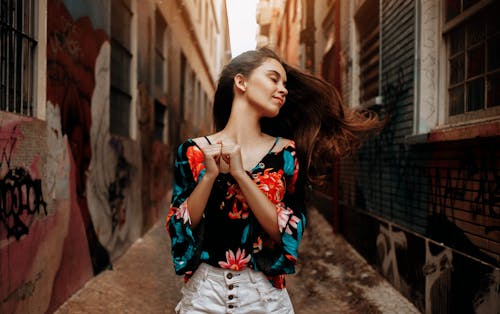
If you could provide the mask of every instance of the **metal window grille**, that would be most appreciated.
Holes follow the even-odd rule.
[[[379,1],[365,1],[356,14],[355,18],[359,33],[359,57],[360,79],[360,101],[362,104],[373,100],[379,93],[379,56],[380,38],[379,5]]]
[[[478,13],[450,31],[447,35],[448,43],[448,55],[449,75],[448,79],[449,107],[449,116],[460,115],[469,112],[478,111],[494,107],[500,106],[500,23],[496,15],[500,6],[498,1],[495,6]],[[462,4],[459,0],[455,3],[447,4],[446,11],[448,19],[459,17],[471,5],[471,1],[464,0]]]
[[[30,116],[34,115],[34,65],[35,50],[37,46],[37,42],[34,37],[35,7],[34,0],[0,0],[0,110],[7,111]]]
[[[167,80],[166,75],[167,60],[166,53],[166,44],[165,40],[167,28],[166,22],[158,11],[156,14],[156,23],[155,46],[155,83],[157,87],[161,92],[165,92],[166,80]]]
[[[112,0],[111,33],[111,68],[110,72],[111,79],[110,102],[110,133],[126,137],[130,137],[131,115],[131,64],[133,56],[131,52],[131,23],[133,15],[129,1],[117,0]]]

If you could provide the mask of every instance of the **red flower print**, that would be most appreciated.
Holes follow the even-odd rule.
[[[197,182],[200,173],[205,167],[204,163],[203,165],[204,159],[204,155],[202,151],[196,146],[189,146],[186,152],[187,157],[195,182]]]
[[[284,229],[286,233],[292,235],[293,233],[290,227],[297,229],[297,225],[300,220],[297,216],[293,215],[293,210],[289,208],[284,208],[284,203],[281,203],[277,205],[278,222],[280,232],[283,232],[283,228]]]
[[[239,247],[236,253],[236,257],[232,250],[228,250],[226,253],[226,262],[220,261],[219,260],[219,264],[222,268],[236,270],[236,271],[241,270],[248,265],[249,262],[251,258],[251,254],[245,257],[245,251],[243,248],[242,252]]]
[[[263,242],[261,237],[259,236],[257,239],[257,241],[253,243],[253,253],[256,253],[262,250],[263,246]]]
[[[283,232],[283,229],[288,228],[287,225],[287,224],[289,220],[289,216],[293,214],[293,211],[289,208],[285,208],[283,203],[277,205],[277,207],[278,223],[280,232]]]
[[[244,197],[238,184],[233,184],[228,187],[226,194],[226,200],[233,198],[233,201],[231,210],[228,214],[229,219],[244,219],[248,218],[249,212],[249,208],[245,198]]]
[[[284,173],[281,169],[276,172],[271,172],[272,168],[267,168],[262,174],[258,174],[254,177],[254,181],[267,197],[274,204],[276,204],[282,200],[284,196],[285,192],[285,183],[282,179]]]
[[[290,228],[291,227],[297,229],[297,224],[300,220],[297,216],[293,215],[290,219],[288,224],[285,230],[288,234],[292,235],[293,234]]]
[[[294,256],[289,254],[285,254],[285,257],[289,260],[295,264],[297,260]]]
[[[166,228],[168,232],[169,230],[169,223],[172,217],[175,213],[177,209],[176,207],[170,207],[169,213],[168,214],[166,218]]]
[[[286,284],[285,283],[285,275],[276,275],[272,276],[269,276],[267,277],[270,282],[271,282],[273,286],[279,289],[281,289],[285,288]]]
[[[167,231],[170,229],[168,228],[169,222],[175,214],[175,218],[179,220],[182,219],[184,224],[185,223],[189,222],[190,225],[191,223],[188,206],[187,205],[187,200],[181,204],[179,208],[175,207],[171,207],[169,212],[166,218],[166,225]]]
[[[184,223],[190,222],[188,223],[191,224],[189,210],[187,204],[187,198],[186,201],[183,202],[177,210],[175,214],[177,220],[178,219],[182,219],[183,220],[183,224]]]

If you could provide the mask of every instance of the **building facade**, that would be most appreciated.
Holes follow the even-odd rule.
[[[333,1],[323,5],[313,1],[298,1],[302,11],[301,26],[306,24],[308,6],[315,6],[315,32],[321,32],[322,42],[316,34],[314,73],[320,74],[340,90],[344,103],[349,107],[369,108],[391,118],[383,131],[367,140],[354,156],[340,160],[338,170],[333,176],[331,194],[326,193],[325,212],[333,211],[334,224],[350,243],[396,287],[424,313],[498,313],[500,277],[500,205],[499,201],[500,145],[500,64],[499,51],[500,27],[494,13],[500,10],[500,1],[481,0],[433,1],[358,0],[354,1]],[[294,1],[288,1],[281,7],[284,11]],[[273,21],[279,26],[287,22]]]
[[[169,202],[167,194],[171,184],[171,168],[175,149],[184,138],[211,130],[211,104],[217,74],[230,57],[227,14],[224,0],[178,0],[166,1],[144,0],[63,0],[0,1],[0,128],[2,151],[0,196],[0,313],[29,313],[52,312],[96,274],[108,268],[166,212]]]

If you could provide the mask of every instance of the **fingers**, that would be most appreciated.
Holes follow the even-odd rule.
[[[211,173],[216,174],[219,172],[221,151],[221,144],[211,144],[213,145],[208,145],[201,147],[201,149],[205,156],[205,161],[207,172]]]
[[[222,145],[220,144],[214,144],[210,145],[207,145],[203,147],[201,147],[202,150],[205,155],[208,156],[215,158],[219,158],[221,153]]]
[[[236,144],[226,144],[228,145],[223,145],[222,148],[221,154],[222,158],[225,162],[229,164],[231,158],[239,157],[240,151],[240,146]]]

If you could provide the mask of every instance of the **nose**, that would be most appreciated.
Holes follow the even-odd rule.
[[[281,84],[280,86],[279,93],[284,96],[286,96],[288,93],[288,91],[286,87],[284,86],[286,85]]]

